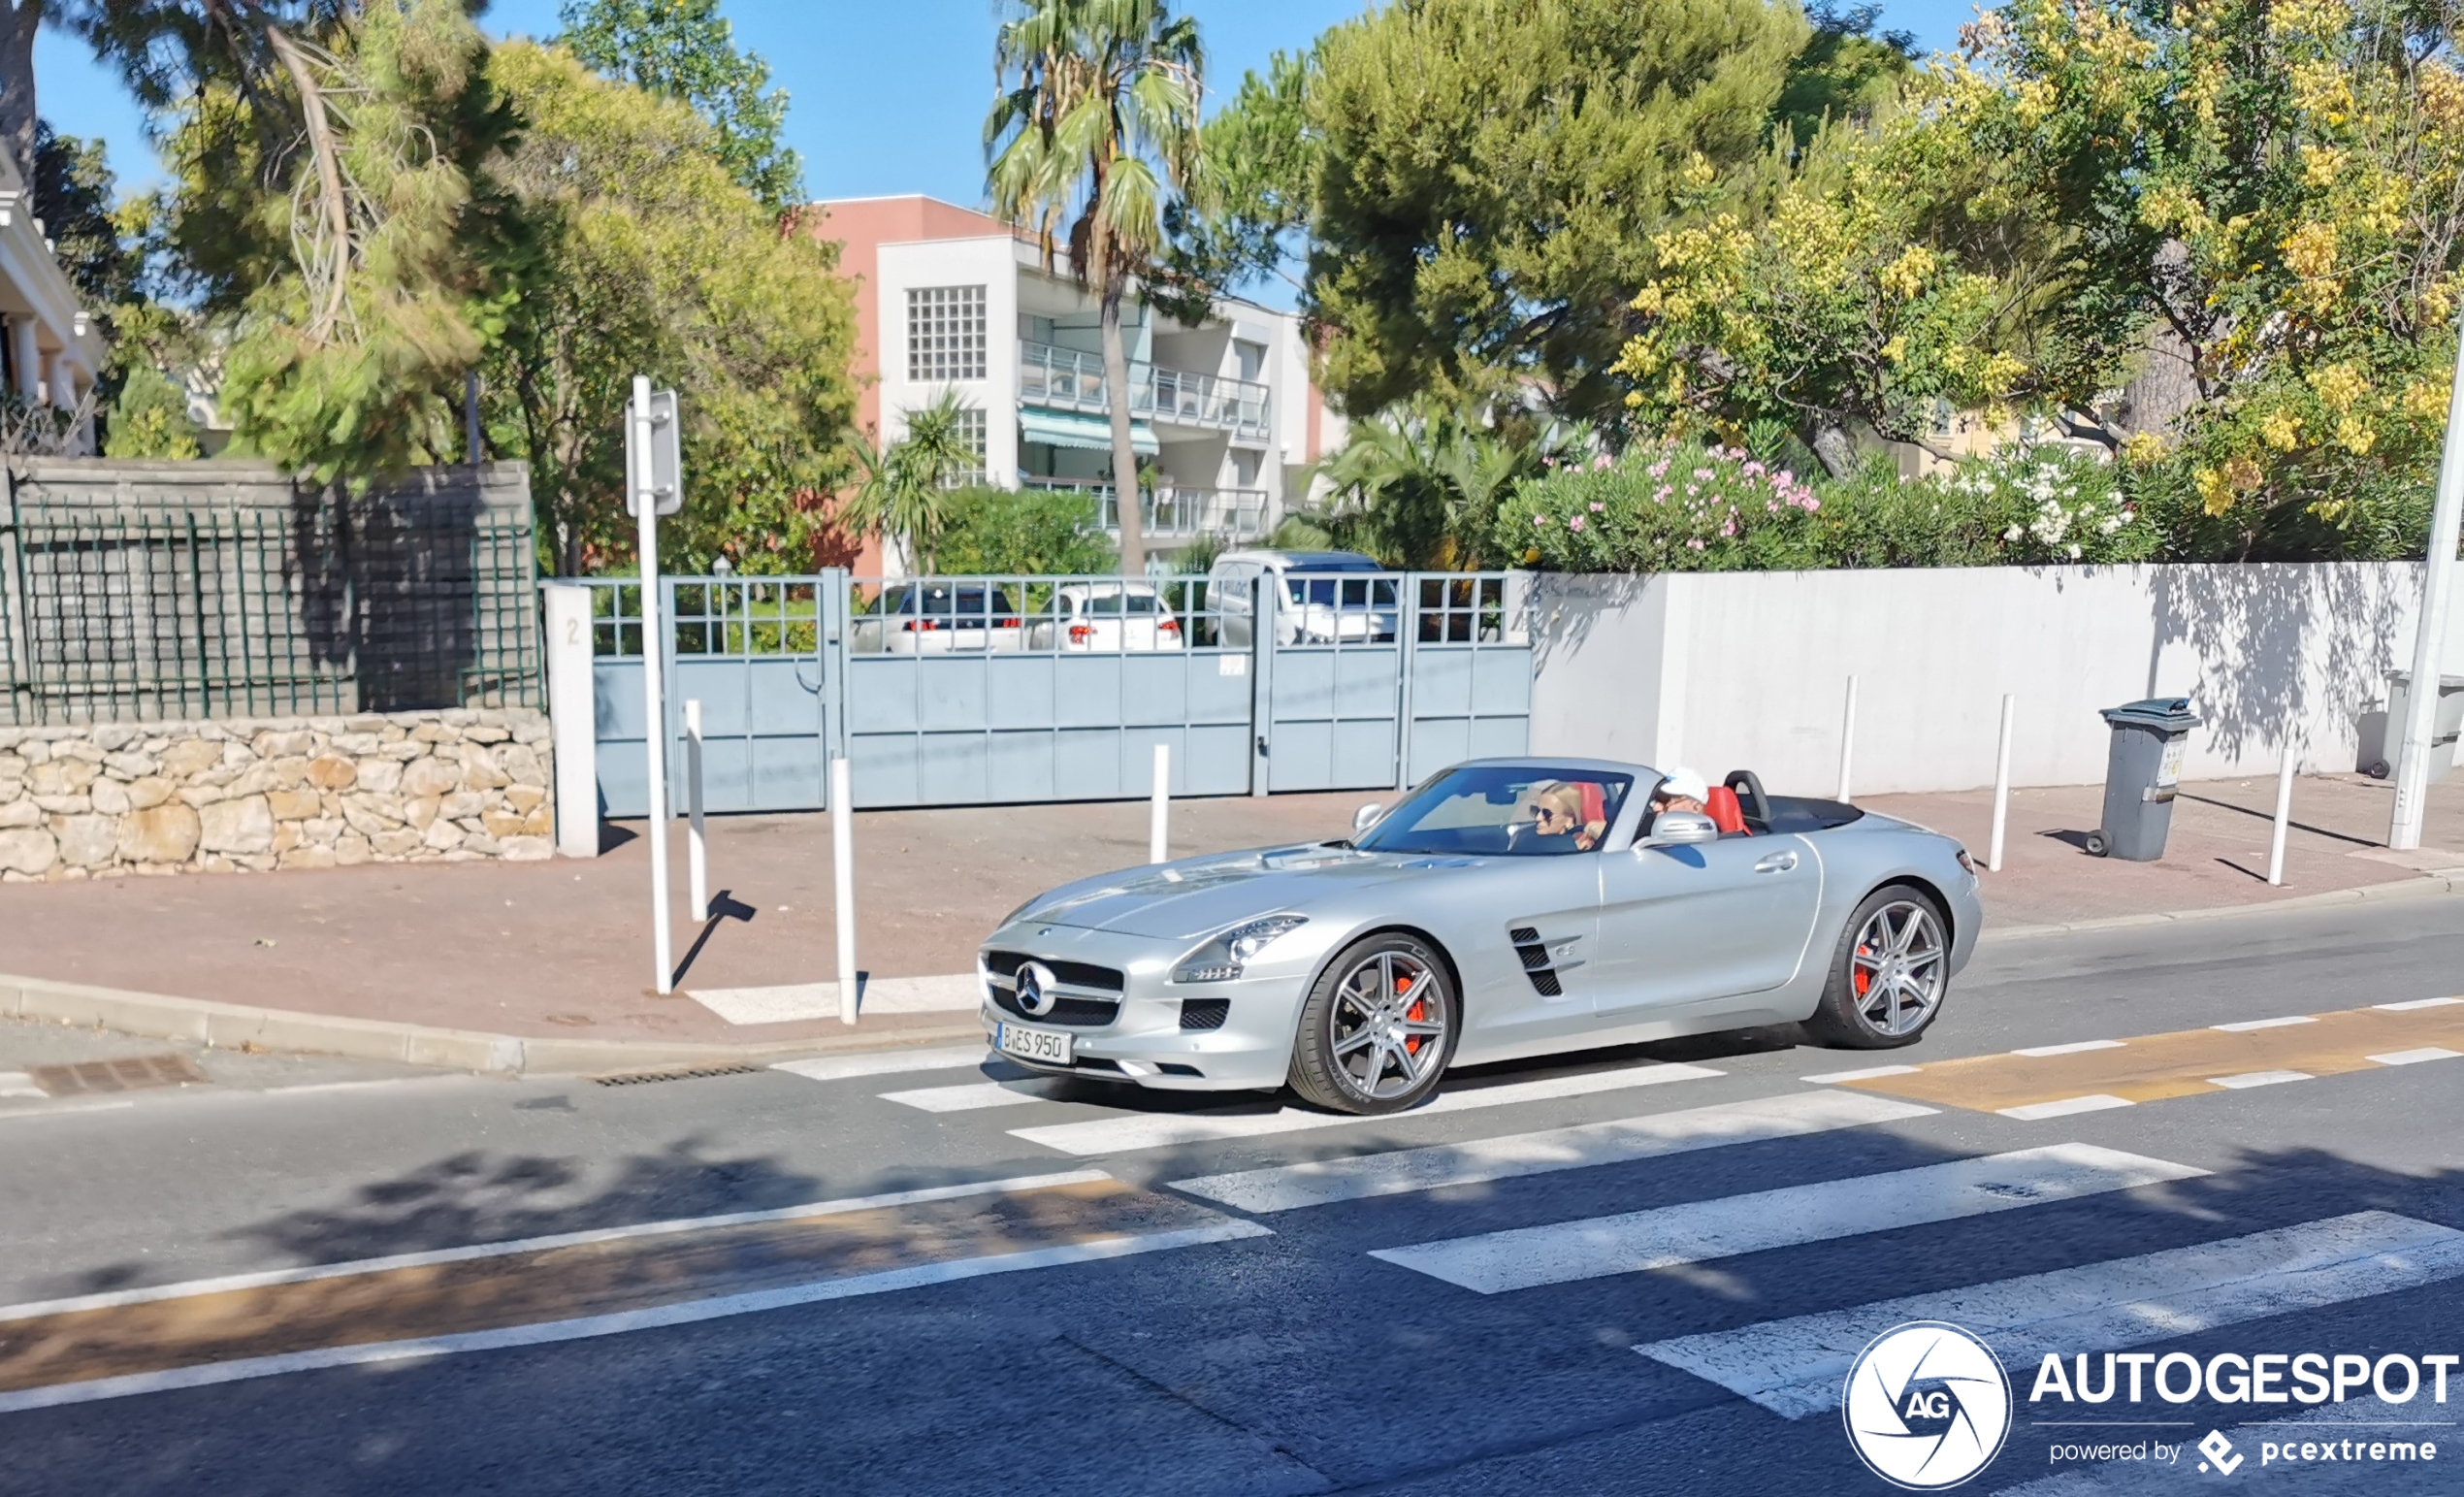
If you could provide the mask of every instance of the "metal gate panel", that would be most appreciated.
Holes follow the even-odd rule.
[[[1118,577],[1049,578],[895,578],[858,584],[845,661],[849,749],[857,804],[864,807],[1132,797],[1150,794],[1153,745],[1170,744],[1176,796],[1246,793],[1250,711],[1247,652],[1221,649],[1200,579],[1161,583],[1181,646],[1146,648],[1119,624],[1091,641],[1070,642],[1068,606],[1121,584]],[[925,604],[907,602],[903,591],[928,585],[954,592],[951,620],[981,618],[981,624],[918,629]]]
[[[1267,789],[1275,792],[1393,787],[1398,779],[1400,703],[1405,655],[1400,619],[1407,577],[1351,573],[1335,576],[1288,578],[1287,585],[1304,589],[1302,599],[1277,599],[1271,661],[1267,663]]]
[[[1519,572],[1416,575],[1410,589],[1411,613],[1405,695],[1407,722],[1401,786],[1414,785],[1444,767],[1469,759],[1519,756],[1529,751],[1533,654],[1530,641],[1528,576]]]

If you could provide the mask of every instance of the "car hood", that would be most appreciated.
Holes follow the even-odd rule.
[[[1432,864],[1463,865],[1475,860],[1372,854],[1315,844],[1300,844],[1132,869],[1084,880],[1046,893],[1017,914],[1016,921],[1096,929],[1151,938],[1194,940],[1250,918],[1286,911],[1307,913],[1312,905],[1341,892],[1388,882]]]

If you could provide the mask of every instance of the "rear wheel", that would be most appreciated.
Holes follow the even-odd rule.
[[[1916,1042],[1938,1015],[1950,982],[1948,925],[1937,904],[1925,892],[1907,885],[1889,885],[1866,896],[1847,922],[1820,1005],[1806,1027],[1825,1044],[1847,1049],[1896,1048]]]
[[[1348,947],[1325,969],[1303,1007],[1289,1075],[1290,1086],[1305,1099],[1332,1110],[1362,1115],[1398,1112],[1417,1104],[1435,1090],[1456,1044],[1461,1007],[1443,961],[1428,943],[1403,933],[1372,935]]]

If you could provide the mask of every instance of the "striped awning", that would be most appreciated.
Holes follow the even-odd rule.
[[[1054,446],[1097,451],[1110,451],[1112,443],[1110,423],[1106,418],[1092,415],[1029,408],[1020,411],[1021,441],[1044,443]],[[1155,455],[1160,450],[1152,431],[1145,422],[1132,422],[1132,448],[1141,455]]]

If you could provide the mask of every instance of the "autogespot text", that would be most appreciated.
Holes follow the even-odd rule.
[[[2167,1403],[2188,1404],[2203,1396],[2219,1404],[2319,1404],[2366,1395],[2391,1405],[2406,1405],[2426,1390],[2435,1405],[2448,1402],[2448,1373],[2464,1358],[2456,1354],[2369,1356],[2313,1352],[2216,1353],[2203,1362],[2188,1353],[2105,1352],[2097,1368],[2084,1352],[2068,1367],[2059,1353],[2044,1355],[2028,1399],[2039,1408],[2049,1400],[2095,1405],[2114,1401],[2126,1384],[2125,1402],[2140,1403],[2146,1389]]]

